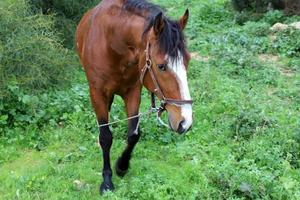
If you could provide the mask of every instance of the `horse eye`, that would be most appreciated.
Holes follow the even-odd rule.
[[[157,67],[162,71],[166,71],[167,67],[167,65],[165,64],[158,64]]]

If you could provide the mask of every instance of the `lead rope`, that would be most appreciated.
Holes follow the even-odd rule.
[[[97,124],[99,128],[108,126],[122,122],[133,119],[139,118],[143,116],[152,114],[153,113],[157,113],[159,112],[159,108],[150,108],[148,112],[144,113],[140,113],[137,115],[126,118],[120,120],[116,120],[116,121],[104,124],[99,125],[99,123],[97,120]]]
[[[151,95],[151,99],[152,103],[151,107],[148,112],[144,113],[140,113],[137,115],[126,118],[120,120],[116,120],[116,121],[104,124],[99,125],[99,123],[97,120],[97,124],[99,128],[104,127],[106,127],[112,125],[129,120],[139,118],[144,116],[147,115],[149,116],[151,114],[156,113],[157,121],[162,125],[168,128],[170,127],[165,123],[163,121],[161,118],[161,116],[162,112],[166,109],[161,105],[160,107],[155,107],[155,97],[152,93]],[[139,121],[140,123],[140,120]]]

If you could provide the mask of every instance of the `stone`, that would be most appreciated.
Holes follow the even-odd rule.
[[[273,25],[270,29],[272,31],[277,32],[286,30],[288,27],[288,25],[281,23],[277,23]]]
[[[300,22],[295,22],[291,24],[290,25],[290,26],[296,29],[300,30]]]

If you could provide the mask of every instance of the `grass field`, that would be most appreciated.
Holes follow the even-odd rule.
[[[191,12],[191,17],[186,33],[190,50],[193,57],[189,70],[189,82],[191,93],[195,102],[193,107],[194,115],[193,129],[186,136],[179,136],[158,125],[154,116],[142,119],[141,128],[143,135],[135,150],[129,173],[124,178],[112,177],[116,188],[115,192],[99,196],[99,186],[101,179],[102,159],[97,142],[98,133],[95,118],[89,102],[88,91],[83,72],[79,73],[78,81],[67,91],[56,91],[56,101],[49,102],[50,112],[60,104],[71,107],[72,112],[64,111],[59,117],[62,121],[57,124],[51,121],[40,128],[34,126],[16,127],[0,138],[0,199],[60,199],[192,199],[264,199],[293,200],[300,199],[300,31],[291,29],[278,33],[273,33],[268,29],[277,21],[289,23],[296,21],[300,21],[300,17],[284,17],[278,12],[271,12],[255,22],[250,21],[241,26],[236,23],[236,17],[229,4],[222,0],[211,1],[183,0],[174,1],[166,0],[156,0],[157,3],[167,8],[169,16],[179,17],[188,6]],[[125,146],[126,130],[126,122],[112,127],[114,138],[112,150],[112,163],[116,160]],[[115,98],[111,114],[112,120],[123,119],[125,115],[121,98]],[[143,95],[142,111],[147,111],[149,103],[149,97],[146,90]]]

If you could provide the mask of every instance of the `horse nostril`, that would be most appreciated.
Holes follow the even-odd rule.
[[[180,122],[178,127],[177,132],[180,134],[182,134],[186,131],[183,126],[185,122],[185,120],[184,120]]]

